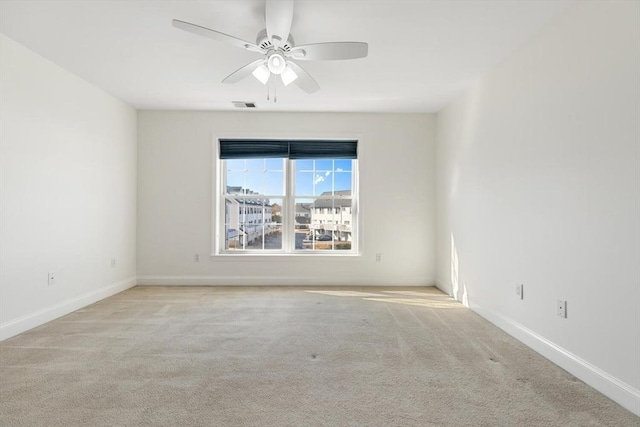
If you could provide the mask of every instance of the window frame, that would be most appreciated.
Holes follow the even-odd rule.
[[[352,201],[351,212],[352,246],[350,250],[338,250],[334,248],[330,250],[296,250],[294,237],[295,229],[295,206],[296,198],[304,198],[304,196],[295,197],[295,159],[284,159],[284,196],[272,196],[278,198],[282,197],[282,249],[254,249],[232,250],[225,249],[225,228],[224,219],[226,214],[225,209],[226,198],[225,194],[226,182],[225,160],[219,158],[219,139],[244,139],[249,138],[245,133],[240,136],[229,136],[228,134],[223,137],[217,136],[213,137],[213,162],[216,171],[213,175],[212,190],[213,201],[211,257],[229,259],[251,259],[255,260],[272,257],[279,258],[318,258],[327,257],[348,258],[361,256],[362,222],[362,212],[359,201],[360,197],[359,178],[361,171],[361,154],[362,140],[361,136],[352,134],[328,137],[324,136],[269,136],[262,135],[250,137],[257,139],[337,140],[354,139],[358,141],[358,159],[352,159]],[[339,199],[336,195],[329,197]],[[269,198],[266,194],[261,196]]]

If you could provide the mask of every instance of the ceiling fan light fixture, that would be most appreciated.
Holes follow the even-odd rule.
[[[268,68],[271,73],[280,75],[285,69],[287,65],[285,60],[283,56],[279,53],[274,53],[269,56],[268,61]]]
[[[260,64],[257,68],[256,67],[252,73],[253,76],[263,84],[266,85],[268,81],[270,76],[270,72],[268,67],[264,64]]]
[[[284,86],[287,86],[298,78],[298,76],[291,66],[291,65],[287,64],[285,69],[282,73],[281,76]]]

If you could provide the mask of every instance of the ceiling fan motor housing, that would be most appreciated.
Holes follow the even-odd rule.
[[[256,40],[256,45],[263,49],[267,50],[272,49],[276,49],[276,46],[268,38],[266,29],[264,29],[258,33]],[[295,46],[293,37],[290,33],[287,41],[279,46],[278,48],[284,52],[288,52]]]

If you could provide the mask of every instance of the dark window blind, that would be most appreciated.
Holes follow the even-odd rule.
[[[254,140],[226,139],[220,139],[220,159],[270,158],[309,159],[323,158],[346,159],[357,159],[357,140],[270,140],[258,139]]]
[[[287,158],[289,154],[289,145],[287,141],[273,140],[224,140],[220,139],[220,159],[234,159],[257,158]]]

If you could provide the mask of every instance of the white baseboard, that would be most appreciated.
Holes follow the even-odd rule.
[[[224,277],[218,276],[138,276],[137,285],[164,285],[187,286],[413,286],[417,287],[432,286],[432,281],[425,278],[409,278],[389,280],[385,279],[352,279],[302,276],[300,277],[267,277],[243,276],[228,276]]]
[[[75,297],[33,313],[0,324],[0,341],[10,338],[16,335],[65,315],[113,295],[135,286],[137,282],[136,277],[132,277],[103,288]]]
[[[441,291],[446,294],[450,296],[452,296],[451,290],[447,288],[443,282],[437,279],[434,282],[434,286]]]
[[[470,308],[475,312],[504,331],[554,363],[633,413],[640,416],[640,391],[586,361],[515,321],[492,311],[484,309],[470,300]]]

